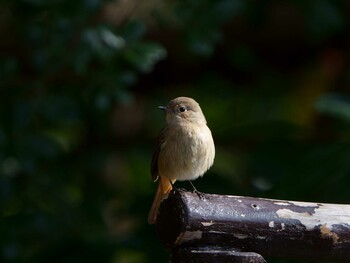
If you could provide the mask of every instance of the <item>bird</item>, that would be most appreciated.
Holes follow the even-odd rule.
[[[159,181],[158,187],[148,217],[148,223],[152,224],[156,223],[157,216],[161,201],[168,195],[173,188],[175,181],[188,181],[193,185],[191,181],[196,179],[201,176],[213,165],[215,156],[215,146],[211,131],[207,125],[207,122],[199,104],[193,99],[189,97],[177,97],[169,102],[166,106],[159,106],[158,108],[165,111],[165,116],[166,124],[158,137],[152,157],[151,166],[151,175],[154,182]],[[193,187],[195,191],[198,191]]]

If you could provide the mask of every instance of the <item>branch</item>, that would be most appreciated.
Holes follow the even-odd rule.
[[[350,258],[350,205],[324,204],[274,200],[236,196],[232,196],[205,194],[201,197],[194,193],[177,190],[170,193],[167,199],[162,202],[156,225],[159,238],[165,247],[174,251],[182,247],[221,247],[246,252],[256,252],[265,257],[275,257],[289,259],[348,262]]]

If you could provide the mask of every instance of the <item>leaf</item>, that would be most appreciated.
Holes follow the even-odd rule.
[[[337,94],[328,94],[321,96],[317,102],[316,101],[315,107],[319,112],[327,114],[335,117],[347,122],[350,122],[350,98],[347,97],[343,95]]]
[[[146,73],[151,71],[156,63],[166,57],[166,51],[160,44],[152,42],[142,42],[140,43],[136,43],[128,48],[128,49],[124,54],[126,60],[131,64],[141,71]]]

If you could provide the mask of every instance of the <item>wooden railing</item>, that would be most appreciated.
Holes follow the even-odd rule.
[[[167,199],[162,202],[156,224],[157,233],[160,240],[165,248],[171,250],[171,262],[175,263],[198,262],[242,262],[258,263],[270,258],[297,259],[303,261],[328,261],[345,263],[350,261],[350,205],[327,204],[287,201],[236,196],[205,194],[199,195],[195,193],[179,190],[175,190],[170,193]]]

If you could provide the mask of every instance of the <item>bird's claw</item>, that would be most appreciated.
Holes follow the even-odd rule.
[[[199,190],[194,189],[192,192],[196,194],[197,194],[198,197],[202,200],[206,199],[205,198],[205,197],[204,193],[197,191]]]

